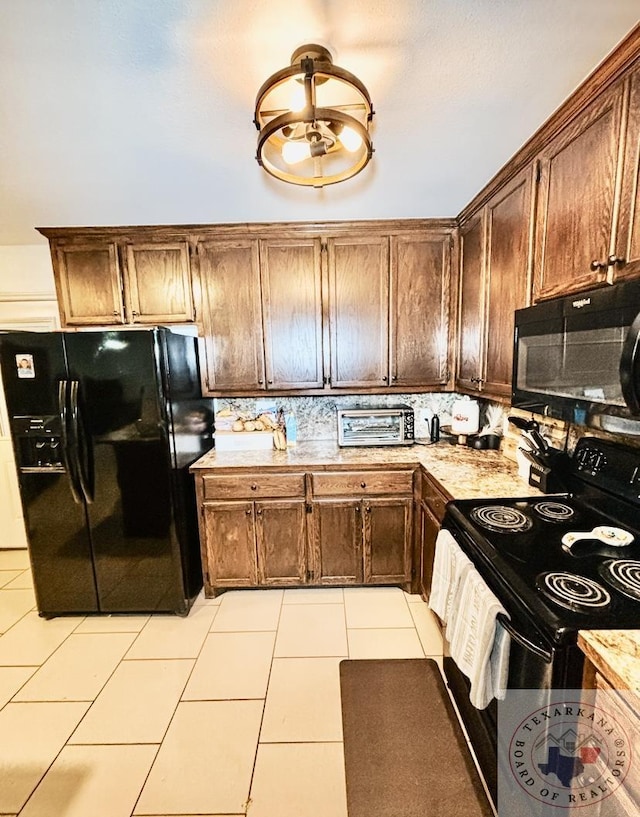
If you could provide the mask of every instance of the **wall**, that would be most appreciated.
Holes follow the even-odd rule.
[[[49,245],[0,246],[0,329],[45,331],[57,328],[59,324],[54,282],[48,246]],[[26,547],[26,541],[5,403],[0,378],[0,549]]]
[[[385,407],[401,403],[411,406],[415,413],[415,434],[417,438],[429,438],[429,422],[434,413],[438,414],[441,426],[450,425],[452,404],[460,395],[453,393],[410,394],[386,395],[335,395],[324,397],[300,397],[272,398],[258,401],[249,398],[215,399],[216,411],[226,408],[239,413],[245,412],[253,417],[270,406],[291,410],[296,414],[298,429],[298,440],[337,440],[337,408],[352,408],[357,405],[368,407]],[[484,414],[481,414],[481,427],[485,419]]]

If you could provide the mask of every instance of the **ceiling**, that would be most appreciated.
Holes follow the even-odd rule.
[[[0,0],[0,244],[38,244],[35,226],[238,222],[247,221],[454,217],[639,20],[637,0],[385,0],[73,0]],[[360,176],[320,190],[298,188],[270,178],[255,162],[256,130],[252,123],[255,94],[268,75],[287,65],[296,46],[315,41],[330,48],[336,64],[356,74],[369,89],[376,113],[373,130],[374,158]]]

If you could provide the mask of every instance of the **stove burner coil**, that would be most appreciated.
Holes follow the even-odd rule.
[[[579,612],[589,612],[607,607],[611,600],[610,594],[602,585],[588,578],[570,573],[562,572],[549,572],[541,574],[537,577],[537,583],[542,592],[552,601],[568,609]]]
[[[474,509],[470,514],[471,518],[483,527],[492,531],[504,533],[521,532],[527,531],[532,527],[532,523],[531,519],[518,509],[500,505],[490,505]]]
[[[575,515],[574,509],[564,503],[548,500],[544,500],[533,504],[533,510],[542,518],[548,521],[557,522],[562,522],[567,521]]]
[[[635,600],[640,600],[640,561],[625,559],[611,559],[602,563],[599,567],[599,572],[602,578],[613,587],[628,597]]]

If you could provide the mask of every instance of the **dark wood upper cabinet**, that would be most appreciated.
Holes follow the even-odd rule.
[[[322,388],[324,379],[321,288],[322,276],[320,238],[296,239],[268,239],[260,242],[260,262],[267,387],[275,389],[309,389]]]
[[[223,390],[247,392],[264,390],[265,386],[258,241],[253,239],[222,241],[203,241],[198,244],[198,254],[203,311],[205,372],[203,380],[207,391],[212,392]]]
[[[528,305],[531,279],[531,264],[533,168],[526,168],[492,198],[487,205],[487,218],[485,282],[484,346],[485,350],[482,391],[492,396],[509,396],[511,392],[514,328],[514,311]]]
[[[612,243],[615,232],[615,207],[618,193],[620,132],[623,114],[624,86],[620,83],[602,94],[568,125],[544,148],[539,157],[540,173],[536,227],[536,247],[533,297],[537,300],[571,293],[607,283],[609,269],[608,260],[614,250]]]
[[[485,244],[485,209],[470,219],[460,230],[459,244],[460,248],[459,311],[458,354],[456,380],[457,386],[468,390],[479,391],[482,379],[483,355],[482,342],[483,334]]]
[[[434,234],[417,233],[391,236],[391,290],[390,311],[391,385],[408,387],[445,384],[448,379],[449,302],[451,234]]]
[[[113,242],[94,242],[74,244],[53,244],[51,248],[62,326],[121,324],[125,322],[124,309],[122,297],[122,283],[117,244]]]
[[[188,244],[184,241],[157,243],[139,243],[124,240],[120,242],[95,241],[83,243],[56,243],[52,248],[54,270],[63,326],[87,325],[181,323],[193,321],[194,314]]]
[[[625,90],[628,95],[628,115],[625,132],[624,155],[618,229],[613,256],[625,260],[611,265],[613,281],[640,276],[640,65],[627,77]]]
[[[168,243],[126,244],[125,284],[125,306],[130,322],[138,323],[189,322],[194,320],[194,312],[189,260],[189,247],[186,241]]]
[[[385,387],[389,385],[389,352],[388,335],[389,313],[389,237],[374,236],[328,238],[328,262],[331,368],[331,385],[336,388],[345,387]]]

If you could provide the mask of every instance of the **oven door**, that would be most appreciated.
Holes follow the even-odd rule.
[[[550,702],[554,690],[581,688],[584,657],[575,643],[555,644],[549,634],[545,634],[514,595],[509,593],[492,567],[480,558],[474,559],[473,545],[466,533],[462,532],[450,518],[446,516],[444,525],[454,537],[508,613],[509,619],[500,616],[500,622],[510,635],[509,669],[507,691],[521,689],[531,690],[531,700],[541,707]],[[467,733],[490,795],[495,803],[497,795],[497,763],[499,742],[498,725],[498,702],[494,698],[485,709],[479,710],[470,703],[470,683],[451,657],[449,645],[445,636],[443,667],[445,677],[463,726]],[[501,751],[500,756],[506,756],[506,751]]]

